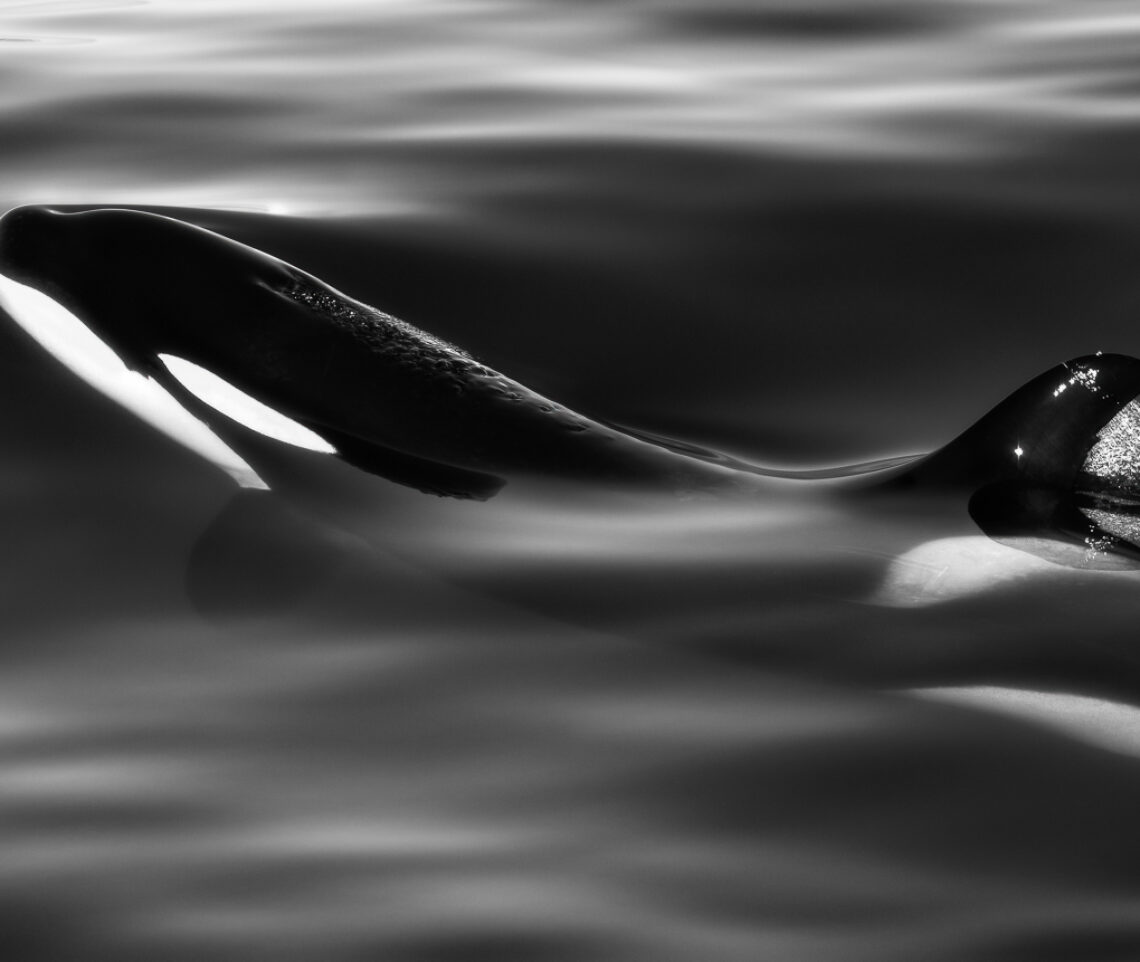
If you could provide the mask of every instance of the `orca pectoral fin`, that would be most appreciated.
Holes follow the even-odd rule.
[[[307,424],[310,429],[322,436],[334,447],[339,458],[352,466],[390,481],[427,493],[443,497],[484,501],[496,495],[507,483],[503,478],[404,453],[319,424]]]

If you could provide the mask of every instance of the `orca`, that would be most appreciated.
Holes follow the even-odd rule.
[[[172,217],[126,209],[65,210],[25,205],[0,218],[0,273],[53,299],[80,319],[128,368],[153,379],[204,418],[218,418],[217,406],[186,386],[185,370],[200,370],[315,437],[313,444],[364,470],[429,493],[484,501],[516,479],[532,478],[762,497],[771,495],[773,479],[899,497],[909,492],[947,492],[962,499],[978,526],[993,539],[1019,544],[1042,539],[1075,546],[1090,558],[1140,557],[1140,360],[1120,354],[1092,354],[1055,366],[1020,388],[959,436],[930,455],[801,473],[751,464],[688,443],[627,429],[580,414],[488,367],[462,349],[335,289],[311,274],[262,251]]]

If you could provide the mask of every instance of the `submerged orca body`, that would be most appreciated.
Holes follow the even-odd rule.
[[[216,233],[162,215],[107,208],[69,213],[45,207],[22,207],[0,218],[0,272],[51,297],[74,313],[132,369],[150,375],[192,406],[196,403],[172,377],[163,357],[189,360],[321,436],[345,462],[436,495],[485,499],[515,477],[541,476],[616,484],[663,485],[672,490],[754,490],[768,477],[793,477],[664,439],[618,429],[580,415],[479,363],[467,353],[372,307],[355,300],[294,266]],[[801,475],[803,479],[857,475],[855,486],[893,491],[945,489],[962,492],[977,523],[994,538],[1042,533],[1080,544],[1135,554],[1140,519],[1140,360],[1120,355],[1094,355],[1061,364],[1022,387],[955,440],[927,457]]]

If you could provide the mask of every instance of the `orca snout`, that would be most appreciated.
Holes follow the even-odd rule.
[[[46,206],[30,205],[12,209],[0,218],[0,272],[14,280],[29,283],[33,280],[36,266],[50,261],[51,235],[56,222],[65,215],[60,211]]]

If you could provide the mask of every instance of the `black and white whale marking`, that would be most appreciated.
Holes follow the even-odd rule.
[[[1103,552],[1140,553],[1140,360],[1122,355],[1090,355],[1065,363],[1033,379],[952,442],[926,457],[799,474],[751,465],[685,444],[617,428],[577,413],[478,362],[461,349],[340,292],[297,267],[218,234],[162,215],[114,209],[69,212],[38,206],[17,208],[0,219],[0,272],[49,296],[73,312],[132,369],[149,374],[181,398],[187,395],[161,360],[166,355],[192,362],[318,434],[347,462],[403,484],[439,494],[484,499],[515,478],[552,477],[584,482],[661,486],[676,491],[762,492],[764,477],[852,478],[851,487],[900,493],[909,490],[959,492],[982,529],[998,539],[1041,532]]]

